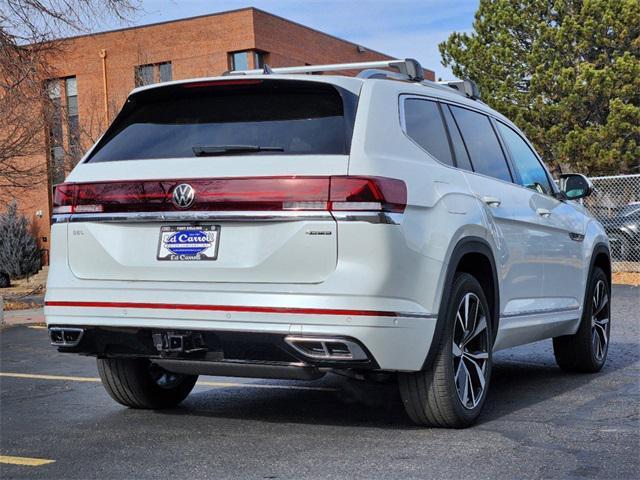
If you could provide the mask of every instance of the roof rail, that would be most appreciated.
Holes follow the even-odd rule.
[[[276,74],[297,74],[332,71],[357,70],[388,68],[395,68],[399,73],[394,78],[420,82],[424,80],[424,70],[418,61],[414,59],[408,58],[406,59],[399,59],[379,61],[351,63],[320,65],[311,65],[288,67],[279,67],[273,68],[267,65],[263,69],[243,70],[228,71],[223,74],[225,75]],[[379,71],[376,75],[382,75]],[[372,78],[370,77],[360,77],[363,78]]]
[[[434,82],[440,85],[447,86],[457,91],[461,94],[471,99],[476,100],[480,100],[481,98],[480,92],[478,86],[473,80],[467,79],[462,80],[450,81],[442,81]]]

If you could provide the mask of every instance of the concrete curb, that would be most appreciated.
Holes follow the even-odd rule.
[[[44,324],[45,321],[43,308],[35,308],[37,309],[20,310],[6,311],[1,314],[0,315],[1,320],[0,325],[3,328],[15,325]]]

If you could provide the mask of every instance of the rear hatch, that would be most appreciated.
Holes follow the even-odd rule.
[[[74,275],[84,279],[188,282],[319,283],[335,270],[337,259],[337,226],[329,210],[331,183],[345,181],[357,96],[350,91],[328,83],[296,80],[229,79],[168,85],[134,93],[107,132],[83,162],[75,168],[65,184],[57,186],[54,196],[55,221],[69,221],[68,234],[69,265]]]

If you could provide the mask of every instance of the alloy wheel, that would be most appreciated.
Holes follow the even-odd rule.
[[[458,396],[463,406],[468,409],[472,409],[476,407],[482,398],[484,392],[487,379],[489,356],[489,331],[487,327],[487,315],[477,295],[468,292],[462,299],[457,309],[454,327],[452,348],[454,380]]]
[[[591,323],[591,336],[593,351],[596,360],[600,362],[604,359],[608,347],[610,327],[609,318],[609,298],[605,282],[599,279],[595,286],[592,298]]]

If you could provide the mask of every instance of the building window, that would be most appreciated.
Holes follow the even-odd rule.
[[[80,133],[78,103],[77,77],[68,77],[66,78],[49,80],[46,85],[48,100],[45,110],[45,114],[48,143],[48,160],[51,183],[55,185],[64,181],[66,170],[66,165],[75,165],[81,156]]]
[[[70,77],[65,79],[66,103],[67,134],[69,150],[69,156],[74,164],[80,159],[81,153],[78,114],[78,102],[77,81],[76,77]]]
[[[172,80],[172,67],[171,62],[164,62],[159,64],[158,63],[159,75],[159,81],[162,82],[168,82]]]
[[[249,70],[248,59],[248,52],[244,51],[242,52],[237,52],[229,54],[230,64],[230,70]]]
[[[265,53],[260,51],[255,51],[253,52],[254,60],[254,68],[259,69],[259,68],[263,68],[265,64]]]
[[[134,70],[135,84],[136,87],[162,82],[167,82],[172,80],[172,66],[171,62],[163,62],[161,63],[151,64],[136,66]]]
[[[60,80],[56,79],[47,82],[47,91],[49,102],[46,109],[46,119],[48,134],[49,152],[49,167],[51,182],[54,185],[63,182],[65,177],[64,160],[63,132],[62,123],[61,89]]]
[[[254,68],[257,69],[264,67],[267,53],[262,51],[253,50],[234,52],[229,53],[229,70],[246,70]],[[252,65],[249,64],[251,58]]]

